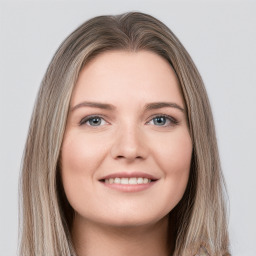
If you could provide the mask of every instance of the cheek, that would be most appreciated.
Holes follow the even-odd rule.
[[[158,147],[156,159],[158,164],[163,172],[164,178],[163,192],[167,197],[170,203],[169,207],[172,209],[181,199],[185,191],[189,177],[191,161],[192,153],[192,144],[191,139],[187,131],[183,131],[183,132],[175,134],[175,136],[172,136],[161,143],[163,145]]]
[[[190,168],[190,165],[192,153],[192,144],[191,139],[188,132],[186,130],[175,134],[171,134],[169,138],[165,138],[165,139],[158,148],[158,157],[159,161],[158,162],[164,171],[166,175],[171,174],[178,175],[182,175],[183,172],[188,172]]]
[[[75,209],[77,204],[78,204],[84,200],[84,195],[92,193],[93,189],[92,187],[95,171],[102,161],[104,154],[104,145],[100,146],[96,142],[89,138],[84,138],[83,134],[75,134],[69,133],[64,136],[64,140],[62,145],[61,156],[61,175],[64,189],[69,202]]]
[[[104,147],[104,143],[98,143],[90,138],[90,136],[86,137],[82,134],[71,134],[66,135],[63,142],[61,155],[62,165],[63,172],[71,173],[73,175],[89,175],[94,170],[97,165],[100,165],[102,159],[105,151]]]

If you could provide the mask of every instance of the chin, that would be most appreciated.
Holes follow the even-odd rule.
[[[147,226],[151,226],[165,219],[168,215],[168,212],[167,214],[155,215],[147,213],[142,213],[138,214],[138,212],[132,213],[127,212],[124,214],[115,214],[111,215],[110,214],[111,218],[104,218],[98,221],[105,225],[114,227],[119,228],[129,228]]]

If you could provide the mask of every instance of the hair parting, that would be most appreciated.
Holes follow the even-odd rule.
[[[225,183],[222,175],[213,119],[209,101],[201,76],[191,58],[181,43],[168,27],[158,20],[150,15],[137,12],[131,12],[120,15],[110,16],[99,16],[88,20],[67,37],[57,50],[50,63],[40,87],[33,112],[23,157],[23,164],[20,179],[21,198],[20,203],[20,256],[39,256],[48,255],[55,256],[60,255],[65,256],[76,255],[71,238],[70,231],[74,212],[67,200],[62,186],[60,173],[61,163],[59,159],[70,103],[71,95],[80,72],[87,63],[101,53],[113,50],[131,51],[135,52],[143,50],[154,52],[168,61],[177,75],[181,91],[184,98],[190,134],[193,144],[193,151],[189,181],[183,198],[170,214],[175,220],[175,249],[172,256],[190,256],[198,255],[225,256],[229,255],[229,241],[227,227],[225,196]]]

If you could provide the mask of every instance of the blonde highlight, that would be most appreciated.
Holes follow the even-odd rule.
[[[160,21],[149,15],[136,12],[131,12],[120,15],[96,17],[84,23],[65,39],[54,56],[42,81],[32,116],[24,153],[23,164],[20,180],[20,185],[22,198],[20,207],[21,213],[20,256],[38,255],[65,256],[76,255],[71,239],[70,230],[73,215],[72,208],[65,197],[59,173],[60,165],[60,152],[68,114],[71,95],[81,70],[89,61],[101,53],[112,50],[138,51],[145,50],[154,52],[166,59],[174,70],[178,78],[186,106],[189,128],[193,144],[193,152],[189,182],[183,198],[170,214],[176,221],[174,256],[208,255],[217,256],[229,255],[229,241],[227,227],[225,196],[225,184],[221,169],[213,119],[209,101],[201,76],[189,55],[183,46],[173,33]]]

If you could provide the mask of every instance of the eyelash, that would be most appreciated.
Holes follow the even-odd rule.
[[[168,127],[178,125],[179,123],[176,119],[171,116],[164,114],[159,114],[152,116],[149,122],[147,122],[147,124],[151,121],[156,118],[161,118],[163,117],[167,119],[167,121],[168,119],[170,123],[169,125],[163,124],[165,125],[160,125],[160,127]],[[85,117],[79,122],[80,127],[81,126],[87,124],[85,123],[95,118],[99,118],[104,120],[105,121],[104,117],[103,117],[99,115],[93,115]],[[99,127],[96,125],[97,126],[89,125],[87,126],[92,127]]]

